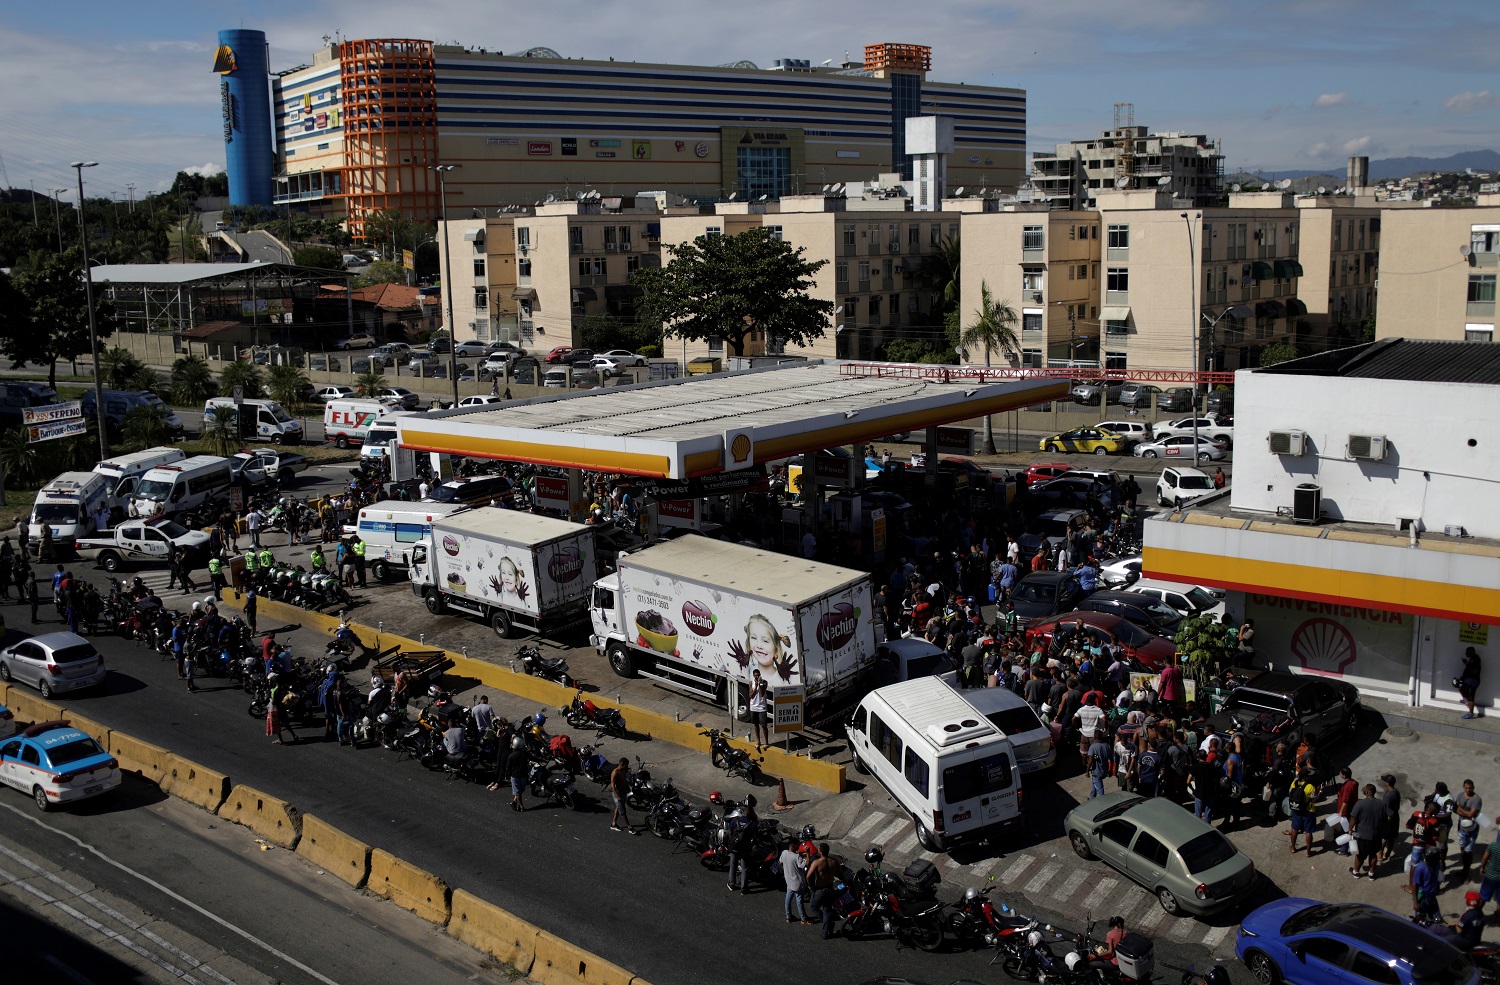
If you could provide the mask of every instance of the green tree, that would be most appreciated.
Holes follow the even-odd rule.
[[[898,338],[886,341],[882,346],[883,358],[890,362],[913,363],[943,362],[948,361],[929,341],[916,339]]]
[[[362,287],[385,283],[402,284],[406,282],[406,271],[398,261],[379,260],[368,265],[355,281],[355,287]]]
[[[986,281],[982,281],[980,306],[974,313],[975,320],[961,332],[959,344],[968,349],[983,347],[985,368],[991,367],[991,353],[996,352],[1013,361],[1019,354],[1020,345],[1015,329],[1018,314],[1007,301],[995,301]],[[987,413],[984,418],[984,450],[986,454],[995,454],[992,417]]]
[[[277,364],[268,368],[266,389],[271,397],[288,408],[294,408],[302,403],[303,394],[309,383],[307,375],[298,367],[288,364]]]
[[[218,383],[219,394],[232,395],[235,386],[241,387],[243,398],[260,398],[264,392],[264,378],[260,368],[247,361],[239,360],[227,364],[220,372]]]
[[[399,262],[401,249],[410,248],[417,240],[422,227],[408,219],[397,209],[384,209],[365,216],[363,241],[369,248],[379,250],[381,257]]]
[[[131,352],[122,348],[114,347],[101,351],[100,356],[100,368],[104,383],[110,389],[128,389],[128,383],[139,369],[144,368],[139,359]]]
[[[1266,367],[1299,358],[1302,354],[1298,347],[1293,344],[1286,342],[1276,341],[1268,344],[1261,349],[1259,361],[1259,366]]]
[[[143,365],[137,365],[127,374],[123,378],[122,389],[131,390],[150,390],[154,391],[161,386],[161,379],[156,370],[151,367]]]
[[[659,352],[662,342],[661,326],[610,314],[590,314],[575,320],[573,330],[575,345],[601,352],[617,348],[622,348],[645,355],[642,350],[655,345]]]
[[[0,439],[0,457],[4,463],[5,479],[10,487],[37,487],[44,481],[46,469],[44,462],[44,443],[30,443],[25,427],[6,428]]]
[[[227,457],[235,453],[242,445],[238,416],[234,413],[217,413],[204,419],[201,431],[201,438],[208,446],[212,454],[222,457]]]
[[[1376,315],[1373,310],[1366,318],[1362,324],[1362,330],[1361,341],[1364,343],[1370,343],[1375,341],[1377,332]]]
[[[73,359],[91,350],[85,286],[81,274],[81,253],[70,249],[61,254],[45,251],[34,251],[23,258],[12,272],[11,282],[20,299],[21,310],[12,313],[4,335],[0,335],[0,350],[18,362],[32,362],[48,365],[49,385],[56,385],[56,361]],[[115,329],[114,309],[103,297],[103,291],[95,289],[96,328],[100,339],[107,338]]]
[[[694,340],[723,339],[737,355],[743,355],[747,338],[763,331],[769,349],[786,344],[802,345],[824,336],[835,305],[810,295],[814,275],[829,261],[806,261],[803,250],[771,236],[766,229],[755,229],[731,236],[703,236],[690,243],[669,245],[665,248],[672,258],[665,266],[638,270],[631,280],[644,291],[640,312],[644,321],[663,325],[671,335]]]
[[[131,452],[159,446],[170,443],[172,434],[166,420],[168,415],[167,409],[161,405],[133,407],[125,414],[122,432],[122,438],[124,449]]]
[[[355,381],[355,386],[364,397],[373,397],[388,386],[386,379],[381,373],[372,371],[359,375]]]
[[[196,406],[215,394],[216,390],[210,369],[207,364],[201,357],[194,355],[187,355],[177,359],[173,364],[171,374],[171,394],[172,402],[179,405]]]
[[[300,266],[329,270],[345,270],[342,251],[329,246],[312,245],[301,247],[293,252],[293,263]]]
[[[1229,639],[1224,627],[1210,616],[1194,616],[1183,620],[1177,627],[1174,638],[1178,658],[1186,675],[1195,680],[1201,688],[1205,685],[1217,667],[1227,666],[1229,658]]]

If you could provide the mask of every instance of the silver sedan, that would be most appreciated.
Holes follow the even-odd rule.
[[[1198,439],[1195,452],[1193,435],[1175,435],[1153,441],[1144,442],[1135,446],[1132,453],[1137,457],[1171,459],[1187,459],[1199,462],[1218,461],[1226,459],[1229,453],[1227,444],[1211,440],[1201,434]]]

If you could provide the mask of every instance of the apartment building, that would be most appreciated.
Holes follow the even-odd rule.
[[[1298,338],[1312,351],[1360,342],[1365,320],[1376,311],[1376,285],[1379,274],[1383,210],[1366,196],[1307,195],[1295,199],[1300,215],[1301,252],[1308,275],[1298,283],[1298,297],[1306,306],[1307,329]],[[1325,258],[1327,269],[1326,291],[1322,275],[1322,262]]]
[[[1395,337],[1492,342],[1495,338],[1496,308],[1496,280],[1500,270],[1500,195],[1483,195],[1477,207],[1388,209],[1380,214],[1382,248],[1379,293],[1376,303],[1376,330],[1379,338]]]
[[[1163,189],[1178,200],[1191,202],[1195,208],[1207,207],[1222,202],[1223,156],[1216,141],[1204,135],[1179,133],[1149,133],[1146,127],[1117,124],[1115,128],[1102,132],[1098,138],[1055,145],[1054,153],[1035,152],[1030,163],[1030,182],[1037,196],[1055,209],[1072,210],[1091,208],[1098,192],[1112,190]]]

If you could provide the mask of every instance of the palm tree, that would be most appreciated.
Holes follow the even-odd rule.
[[[124,447],[128,451],[137,451],[170,443],[171,432],[166,422],[166,409],[161,405],[134,407],[125,414],[122,431]]]
[[[188,355],[177,359],[173,364],[171,376],[171,395],[174,403],[193,406],[200,405],[216,392],[211,372],[207,364],[200,356]]]
[[[248,361],[236,361],[228,364],[220,371],[218,385],[219,392],[226,395],[231,394],[236,386],[242,387],[242,396],[247,399],[260,398],[264,389],[264,378],[259,368]]]
[[[1006,301],[995,301],[986,281],[982,281],[980,306],[975,313],[976,320],[961,331],[960,344],[966,348],[983,347],[985,368],[991,367],[991,351],[999,352],[1011,360],[1019,354],[1019,342],[1015,329],[1017,318],[1016,310]],[[991,414],[986,414],[984,420],[984,450],[986,454],[995,454]]]
[[[154,390],[162,384],[159,374],[153,368],[137,363],[120,381],[119,388],[127,390]]]
[[[111,389],[128,389],[127,382],[131,374],[143,366],[134,354],[124,348],[112,347],[101,352],[99,358],[100,372]]]
[[[361,394],[366,397],[374,397],[382,390],[388,386],[386,379],[380,372],[372,371],[356,377],[355,384]]]
[[[30,442],[25,427],[7,428],[0,440],[0,458],[4,463],[5,477],[12,487],[31,487],[40,483],[44,469],[40,444]]]
[[[266,389],[271,397],[289,409],[297,407],[302,401],[304,392],[309,384],[306,374],[298,367],[288,364],[277,364],[268,368]]]
[[[201,439],[208,444],[212,454],[222,457],[233,455],[242,445],[238,416],[234,413],[217,413],[205,418],[202,426]]]

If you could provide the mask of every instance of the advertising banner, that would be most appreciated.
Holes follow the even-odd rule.
[[[1404,691],[1408,689],[1411,671],[1414,616],[1405,613],[1256,594],[1246,594],[1245,616],[1255,620],[1256,648],[1260,658],[1274,666],[1287,666],[1292,670],[1343,678],[1351,682]]]
[[[81,401],[70,401],[62,403],[37,407],[28,407],[24,409],[24,422],[27,426],[44,424],[78,418],[82,418]]]
[[[586,594],[597,577],[597,561],[581,535],[536,547],[534,557],[531,546],[505,544],[489,539],[457,533],[447,533],[436,537],[436,548],[443,556],[439,568],[447,591],[467,595],[535,615],[560,603]]]
[[[805,697],[805,687],[800,686],[779,686],[772,689],[774,713],[773,731],[778,734],[800,732],[804,723]]]
[[[87,429],[86,422],[79,419],[31,426],[28,429],[28,441],[35,442],[69,437],[86,433]]]

